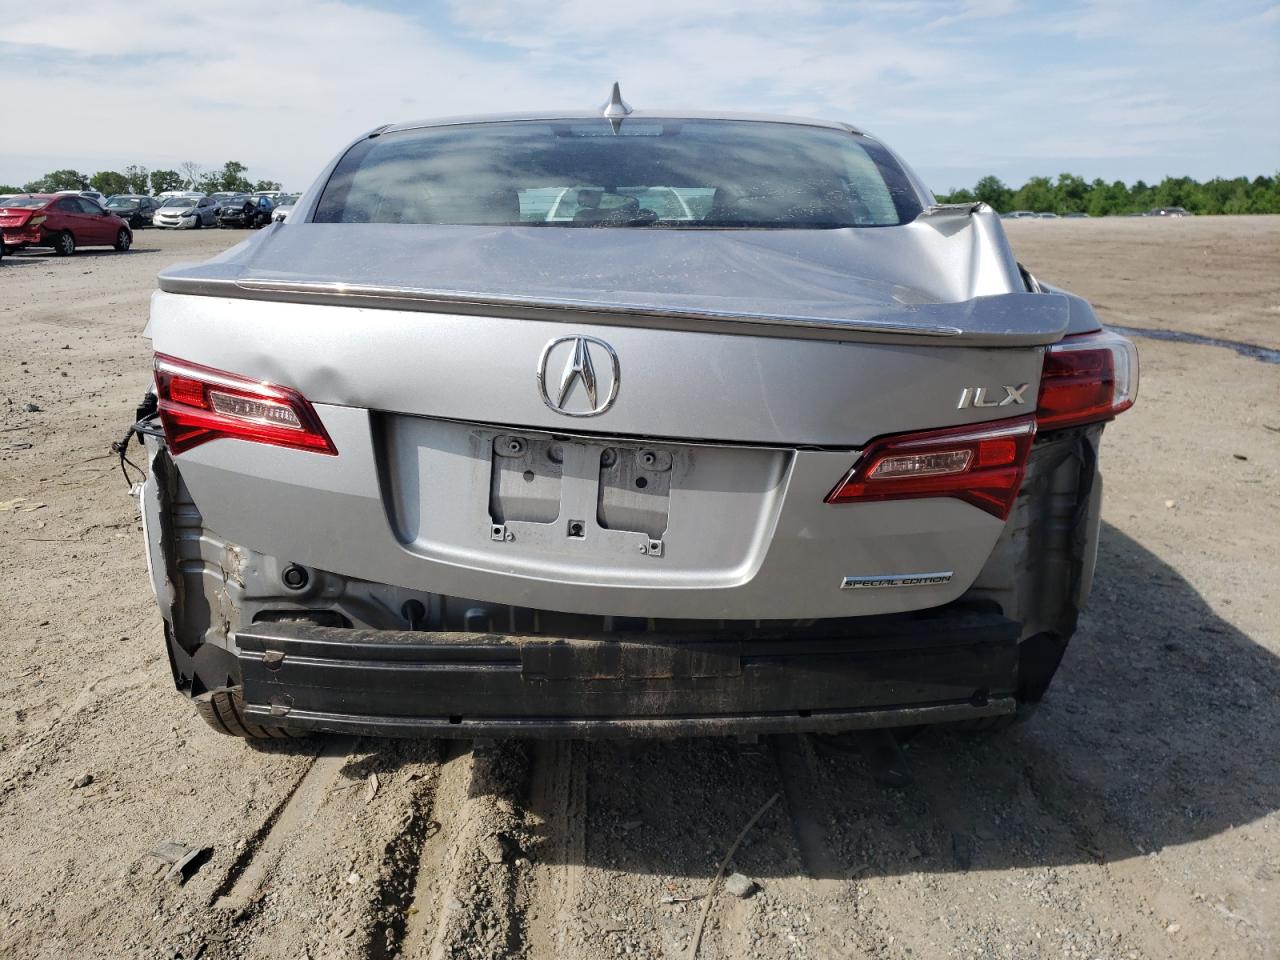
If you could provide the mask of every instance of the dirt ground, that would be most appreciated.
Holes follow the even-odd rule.
[[[30,251],[0,261],[0,921],[0,957],[226,958],[685,957],[704,893],[735,836],[772,794],[780,794],[739,848],[732,867],[760,885],[754,896],[713,898],[700,958],[1226,958],[1280,957],[1280,367],[1218,346],[1143,339],[1140,404],[1107,430],[1105,528],[1093,601],[1047,701],[1032,723],[1000,735],[924,732],[906,748],[916,783],[902,792],[875,785],[862,758],[798,737],[737,741],[482,745],[327,738],[259,749],[210,732],[171,685],[132,502],[108,444],[122,436],[148,380],[149,343],[140,336],[156,272],[172,262],[210,257],[237,236],[143,230],[132,253],[83,251],[66,260]],[[1008,227],[1019,256],[1039,277],[1092,298],[1108,322],[1280,346],[1280,218],[1018,222]],[[165,881],[151,849],[166,839],[211,849],[185,886]]]

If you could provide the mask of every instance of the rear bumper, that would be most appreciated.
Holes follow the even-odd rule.
[[[6,230],[0,235],[4,244],[10,246],[36,246],[43,245],[48,242],[44,237],[41,229],[37,227],[30,229],[22,229]]]
[[[641,633],[582,638],[328,628],[298,623],[258,624],[235,635],[247,716],[260,723],[304,729],[398,736],[468,737],[493,736],[637,737],[843,730],[942,722],[1011,713],[1015,711],[1021,625],[994,613],[950,612],[918,617],[867,618],[778,633],[661,634]]]

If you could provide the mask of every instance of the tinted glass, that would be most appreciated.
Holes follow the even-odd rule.
[[[313,219],[318,222],[356,222],[628,227],[823,228],[896,225],[910,221],[921,212],[920,202],[900,165],[876,141],[838,130],[793,124],[716,120],[624,120],[616,135],[607,119],[563,122],[502,122],[400,131],[361,141],[340,160],[322,194]]]
[[[33,209],[43,207],[49,203],[48,198],[34,197],[15,197],[7,200],[3,203],[3,207],[11,209]]]

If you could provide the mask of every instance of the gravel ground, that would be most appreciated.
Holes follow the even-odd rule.
[[[209,732],[172,688],[131,501],[108,444],[121,436],[147,383],[149,343],[140,336],[156,271],[175,261],[208,258],[239,237],[220,232],[146,232],[130,253],[83,251],[66,260],[30,251],[0,261],[0,833],[0,956],[221,958],[684,957],[704,906],[701,897],[738,832],[777,793],[729,865],[756,885],[746,898],[721,891],[711,901],[700,958],[1220,958],[1280,956],[1280,368],[1227,347],[1144,339],[1140,405],[1107,429],[1105,528],[1093,601],[1045,705],[1030,725],[985,737],[928,730],[907,745],[915,786],[899,792],[874,785],[860,756],[808,738],[621,743],[457,744],[329,737],[256,748]],[[1107,322],[1280,347],[1280,218],[1018,222],[1008,226],[1018,254],[1038,277],[1093,298]],[[148,852],[167,839],[201,850],[185,885],[163,879],[168,865]]]

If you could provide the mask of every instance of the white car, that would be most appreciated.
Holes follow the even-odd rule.
[[[281,222],[285,220],[294,207],[301,195],[280,195],[272,213],[272,222]]]
[[[204,226],[215,226],[217,222],[217,214],[218,202],[212,198],[203,196],[176,196],[167,198],[156,212],[152,221],[157,228],[187,228],[198,229]]]
[[[92,199],[100,206],[105,206],[106,198],[103,194],[98,191],[91,189],[73,190],[61,190],[56,192],[62,195],[74,195],[86,197]]]

